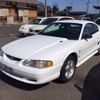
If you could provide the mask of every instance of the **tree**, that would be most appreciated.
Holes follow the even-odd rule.
[[[72,11],[72,6],[65,6],[67,7],[63,10],[67,13],[65,14],[70,14],[68,13]]]
[[[58,5],[53,5],[52,10],[53,15],[54,15],[58,14],[56,13],[59,12],[59,8]]]

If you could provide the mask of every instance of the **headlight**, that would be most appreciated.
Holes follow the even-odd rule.
[[[26,29],[23,27],[19,28],[22,29]]]
[[[1,48],[0,49],[0,56],[3,56],[3,52]]]
[[[29,32],[34,32],[33,29],[32,30],[30,27]]]
[[[31,61],[27,60],[23,62],[23,65],[36,68],[42,68],[40,69],[45,68],[47,68],[53,66],[53,62],[52,61],[48,61],[38,60],[29,60]]]

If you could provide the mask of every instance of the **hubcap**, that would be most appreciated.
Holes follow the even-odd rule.
[[[75,65],[73,60],[69,60],[67,63],[65,70],[65,75],[67,79],[69,79],[73,76]]]

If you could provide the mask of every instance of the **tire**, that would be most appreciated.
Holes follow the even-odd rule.
[[[100,47],[98,50],[98,54],[100,55]]]
[[[74,57],[73,56],[69,56],[65,61],[62,67],[60,74],[59,80],[61,83],[65,83],[72,79],[72,78],[74,75],[76,67],[76,61]]]

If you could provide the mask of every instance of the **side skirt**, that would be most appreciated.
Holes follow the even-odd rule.
[[[78,62],[76,66],[77,67],[78,67],[84,63],[93,56],[99,51],[97,50],[88,55],[86,57],[79,61]]]

